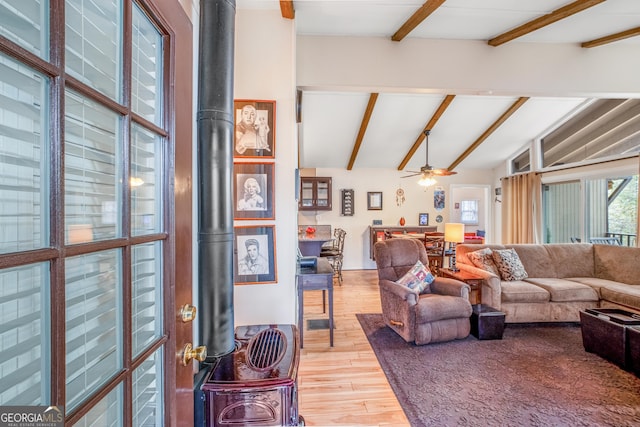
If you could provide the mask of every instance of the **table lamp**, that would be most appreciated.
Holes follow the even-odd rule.
[[[464,224],[460,223],[445,223],[444,230],[444,241],[450,243],[450,249],[452,252],[450,259],[450,270],[454,272],[460,271],[456,266],[456,248],[455,250],[456,243],[460,243],[464,242]]]

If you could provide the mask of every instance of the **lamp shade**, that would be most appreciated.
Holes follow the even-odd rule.
[[[444,240],[448,242],[460,243],[464,242],[464,224],[460,223],[445,223],[444,230]]]

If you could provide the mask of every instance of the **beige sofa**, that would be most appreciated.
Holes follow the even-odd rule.
[[[457,267],[484,277],[482,289],[482,303],[493,307],[505,313],[506,323],[547,322],[579,322],[579,311],[589,308],[619,308],[640,313],[640,248],[605,245],[573,244],[525,244],[501,245],[461,244],[457,246]],[[527,279],[512,281],[504,281],[498,276],[473,265],[466,254],[487,247],[493,250],[514,248],[528,275]]]

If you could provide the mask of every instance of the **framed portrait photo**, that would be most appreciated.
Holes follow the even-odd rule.
[[[275,219],[274,210],[274,163],[248,163],[236,162],[234,165],[234,171],[233,176],[235,188],[234,199],[234,219],[239,220],[262,219]]]
[[[367,192],[367,209],[370,210],[382,210],[382,192]]]
[[[269,226],[240,226],[234,228],[234,284],[240,285],[264,283],[273,283],[277,282],[276,265],[275,233],[273,224]]]
[[[275,101],[261,100],[234,100],[234,157],[260,158],[275,158]]]

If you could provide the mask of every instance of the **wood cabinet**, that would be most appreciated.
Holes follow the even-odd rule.
[[[395,234],[423,234],[426,232],[433,232],[437,231],[437,226],[370,226],[370,258],[374,260],[373,245],[379,240],[385,240],[385,232]]]
[[[299,210],[303,211],[318,210],[332,210],[332,186],[330,177],[300,177],[300,187]]]

